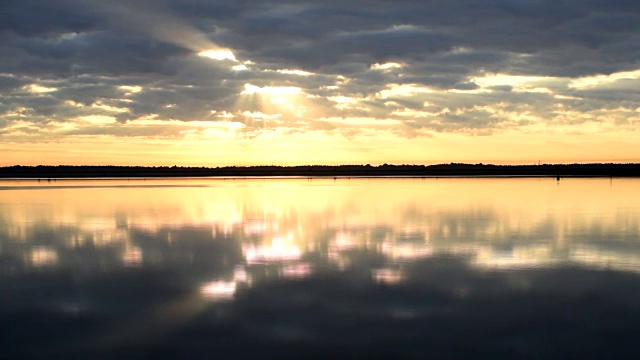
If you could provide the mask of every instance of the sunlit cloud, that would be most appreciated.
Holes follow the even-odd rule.
[[[397,116],[403,117],[426,118],[438,116],[443,114],[443,112],[433,112],[408,109],[404,108],[406,109],[395,110],[391,113],[392,115]]]
[[[212,110],[211,113],[213,115],[217,118],[225,118],[230,119],[235,117],[236,115],[226,111],[219,112],[215,110]]]
[[[93,104],[92,103],[91,108],[112,112],[120,113],[129,111],[129,109],[127,108],[117,107],[108,105],[101,102],[97,102]]]
[[[508,86],[517,87],[527,84],[539,84],[552,81],[554,79],[550,77],[530,76],[513,75],[501,74],[497,74],[493,75],[488,75],[481,77],[476,77],[471,80],[476,83],[482,87]]]
[[[313,75],[313,73],[305,71],[292,69],[280,69],[276,71],[282,74],[291,75],[305,76],[309,76]]]
[[[393,62],[389,62],[391,63],[376,63],[371,65],[370,68],[373,70],[383,70],[401,69],[403,66],[401,64]]]
[[[25,89],[33,93],[46,93],[58,91],[58,89],[54,87],[50,87],[44,86],[37,84],[31,84],[26,86],[25,85]]]
[[[235,56],[232,51],[224,49],[218,49],[216,50],[208,50],[202,51],[198,53],[199,56],[204,57],[215,60],[226,60],[237,61],[236,57]]]
[[[243,115],[250,118],[258,120],[270,120],[277,119],[282,117],[282,114],[270,114],[272,115],[261,113],[263,112],[255,112],[245,111],[241,114]]]
[[[340,95],[336,96],[331,96],[327,97],[327,100],[337,103],[338,105],[347,104],[354,104],[358,103],[361,99],[354,98]]]
[[[379,96],[383,99],[385,99],[397,96],[411,96],[415,94],[433,93],[435,91],[428,87],[422,86],[415,84],[388,84],[385,89],[379,92]]]
[[[250,84],[245,84],[244,89],[241,93],[241,95],[265,94],[273,96],[280,96],[295,95],[301,93],[301,88],[297,87],[287,86],[267,86],[261,87]]]
[[[627,71],[614,73],[607,75],[599,75],[579,78],[571,80],[569,84],[568,83],[569,87],[577,89],[585,89],[592,88],[609,84],[613,83],[620,80],[635,80],[640,79],[640,70],[635,70],[633,71]]]
[[[126,96],[141,92],[144,89],[140,86],[136,86],[123,85],[119,86],[119,89],[125,92],[125,96]]]
[[[88,116],[83,116],[72,119],[77,122],[84,123],[92,125],[107,125],[116,123],[116,119],[115,118],[111,116],[101,115],[86,115]]]

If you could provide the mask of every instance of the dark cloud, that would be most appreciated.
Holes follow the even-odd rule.
[[[89,31],[100,26],[101,20],[93,14],[75,6],[73,0],[62,0],[51,2],[36,0],[3,0],[0,4],[0,36],[11,34],[28,37],[36,36],[37,37],[54,38],[64,33]]]
[[[0,75],[0,91],[6,92],[8,91],[12,91],[21,86],[25,84],[25,82],[18,78],[14,76]]]

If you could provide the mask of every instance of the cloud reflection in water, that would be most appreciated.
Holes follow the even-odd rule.
[[[511,358],[521,356],[544,358],[626,356],[637,350],[625,344],[629,337],[640,332],[640,278],[640,206],[630,195],[640,189],[638,179],[566,179],[560,183],[547,179],[344,179],[202,180],[92,181],[58,181],[55,187],[18,188],[26,182],[6,182],[0,202],[0,277],[3,294],[0,307],[4,343],[10,357],[62,356],[67,358],[93,356],[132,358],[144,356],[209,358],[211,354],[227,356],[301,357],[434,356]]]

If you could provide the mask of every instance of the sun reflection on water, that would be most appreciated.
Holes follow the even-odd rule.
[[[201,288],[201,293],[203,296],[212,300],[227,300],[232,299],[236,291],[237,286],[236,282],[232,281],[213,281],[204,284]]]
[[[46,247],[39,246],[32,249],[30,259],[31,264],[35,267],[39,267],[50,266],[56,265],[59,261],[57,252],[53,249]]]

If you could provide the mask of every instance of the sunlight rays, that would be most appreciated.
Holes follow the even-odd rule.
[[[298,121],[306,115],[310,109],[314,107],[310,100],[310,96],[305,93],[300,87],[288,86],[257,86],[246,82],[238,97],[235,106],[237,112],[247,117],[248,127],[261,128],[265,131],[269,130],[268,121],[277,122],[281,125]]]

